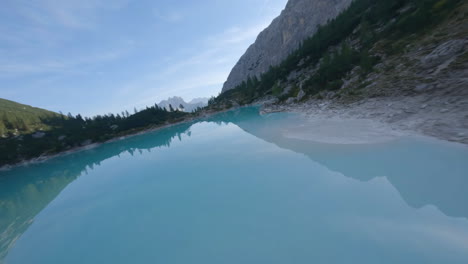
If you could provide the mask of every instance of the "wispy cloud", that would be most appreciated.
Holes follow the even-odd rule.
[[[39,64],[13,63],[0,65],[0,77],[5,76],[3,77],[9,76],[9,77],[26,74],[33,74],[51,72],[55,72],[64,71],[65,65],[61,63],[57,62],[49,61],[51,62],[43,62]]]
[[[0,78],[17,77],[33,74],[50,73],[66,73],[82,71],[84,65],[113,60],[123,55],[128,47],[114,47],[100,51],[97,49],[84,52],[77,52],[63,53],[73,45],[69,41],[75,37],[74,30],[93,29],[98,22],[101,11],[119,9],[125,6],[128,0],[117,0],[112,2],[100,0],[17,0],[20,4],[16,3],[6,7],[11,7],[8,13],[20,19],[13,21],[6,21],[0,25],[0,70]],[[131,46],[128,44],[118,43],[122,46]]]
[[[21,5],[17,5],[18,9],[17,12],[24,18],[38,25],[49,26],[54,26],[59,25],[65,27],[77,29],[88,29],[93,28],[99,17],[99,11],[106,10],[113,10],[122,8],[127,4],[128,0],[105,1],[103,0],[32,0],[28,1],[22,1]]]
[[[141,108],[155,103],[174,95],[181,96],[188,100],[198,96],[206,96],[217,95],[231,70],[234,65],[245,50],[255,39],[259,32],[263,30],[268,24],[266,20],[259,23],[244,27],[230,27],[218,33],[201,39],[200,43],[198,43],[201,47],[191,51],[191,56],[182,55],[166,60],[162,68],[155,65],[154,69],[160,69],[148,72],[137,79],[116,88],[114,95],[116,98],[123,97],[129,98],[134,96],[134,99],[127,100],[133,103],[123,106],[116,106],[115,112],[122,108],[131,109],[134,107]]]
[[[268,24],[278,11],[270,12],[267,6],[271,2],[279,2],[287,0],[270,0],[265,3],[265,15],[254,16],[264,0],[255,0],[256,8],[242,14],[252,19],[231,18],[224,20],[216,8],[223,11],[239,8],[242,4],[222,3],[208,10],[211,4],[195,2],[182,6],[172,3],[161,3],[157,1],[103,0],[4,0],[0,14],[0,79],[2,85],[12,87],[11,99],[40,105],[47,108],[55,104],[52,99],[35,100],[39,86],[42,92],[56,96],[74,93],[73,101],[65,100],[56,108],[65,111],[78,111],[85,114],[122,110],[122,105],[131,104],[141,108],[170,96],[177,95],[187,98],[215,95],[219,92],[231,69],[262,29]],[[87,92],[94,92],[94,97],[85,96]],[[99,97],[108,96],[106,102],[102,102]],[[180,38],[170,39],[183,34],[183,43]],[[213,24],[213,18],[220,23]]]
[[[57,73],[84,73],[85,67],[89,65],[93,65],[97,63],[112,61],[120,58],[127,53],[127,49],[115,49],[85,56],[70,57],[57,59],[33,60],[34,61],[29,60],[7,59],[0,60],[0,78],[11,78],[24,76],[34,74]]]
[[[174,23],[182,21],[184,19],[184,15],[179,11],[162,11],[158,9],[154,11],[154,16],[159,20],[170,23]]]
[[[210,96],[206,92],[201,89],[211,86],[216,86],[222,84],[225,80],[227,72],[221,71],[219,72],[212,72],[202,75],[198,75],[186,76],[169,84],[169,87],[164,86],[159,88],[147,89],[144,94],[146,95],[143,100],[133,101],[129,104],[120,107],[114,111],[119,111],[119,109],[132,109],[133,107],[142,108],[146,106],[151,105],[172,96],[176,95],[183,96],[186,100],[190,100],[196,97]],[[131,88],[133,91],[144,85],[137,84]],[[163,89],[165,88],[171,88],[169,89]]]
[[[261,16],[265,13],[265,11],[267,8],[269,4],[270,0],[264,0],[263,3],[263,4],[259,10],[258,15]]]

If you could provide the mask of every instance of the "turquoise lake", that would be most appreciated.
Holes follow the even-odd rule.
[[[468,263],[468,147],[429,139],[403,138],[384,143],[361,145],[342,145],[324,144],[284,137],[280,128],[300,119],[298,115],[282,113],[260,116],[255,106],[221,114],[198,122],[188,123],[101,145],[96,148],[52,159],[46,162],[0,172],[0,263],[67,263],[162,263],[166,264],[313,263]]]

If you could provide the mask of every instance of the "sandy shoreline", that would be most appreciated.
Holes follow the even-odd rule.
[[[370,120],[353,118],[347,119],[339,117],[327,118],[308,117],[304,123],[298,126],[288,127],[283,134],[286,138],[297,139],[329,144],[372,144],[390,141],[402,136],[407,135],[400,131],[393,130],[385,124]]]

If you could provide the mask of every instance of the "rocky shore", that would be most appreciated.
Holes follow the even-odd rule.
[[[371,98],[358,101],[351,103],[344,103],[333,99],[315,100],[310,100],[303,103],[281,104],[264,104],[261,110],[262,113],[283,112],[290,112],[299,113],[305,116],[310,120],[315,120],[318,127],[321,123],[316,120],[358,120],[372,122],[378,126],[381,132],[383,127],[391,134],[399,133],[424,135],[444,140],[468,144],[468,98],[448,97],[442,98],[434,96],[424,95],[419,96],[385,97]]]
[[[428,34],[399,41],[404,48],[398,55],[386,56],[378,48],[385,43],[378,43],[371,52],[382,55],[382,61],[374,67],[374,71],[363,78],[358,74],[359,70],[354,68],[343,81],[343,86],[337,91],[324,91],[317,95],[307,99],[300,92],[297,98],[290,98],[284,103],[278,104],[273,102],[264,104],[262,112],[298,112],[314,120],[326,118],[355,119],[370,121],[385,125],[389,129],[429,136],[449,141],[468,144],[468,37],[468,25],[467,20],[468,4],[463,4],[455,15],[439,25]],[[296,82],[302,89],[302,84],[314,74],[315,68],[301,70],[293,74],[290,82],[284,85],[289,86]]]

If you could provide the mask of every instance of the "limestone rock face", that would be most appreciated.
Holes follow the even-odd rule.
[[[424,68],[431,68],[437,65],[439,65],[448,60],[453,59],[460,53],[463,51],[468,42],[468,40],[460,39],[453,39],[448,41],[441,44],[428,55],[422,58],[421,63]]]
[[[334,18],[350,4],[353,0],[289,0],[285,8],[282,12],[280,16],[273,20],[270,26],[260,33],[255,43],[250,46],[246,52],[240,59],[231,72],[223,87],[223,92],[234,88],[245,80],[250,76],[259,76],[268,70],[270,66],[275,66],[282,62],[290,53],[297,49],[302,41],[315,33],[318,25],[324,24],[330,19]]]

